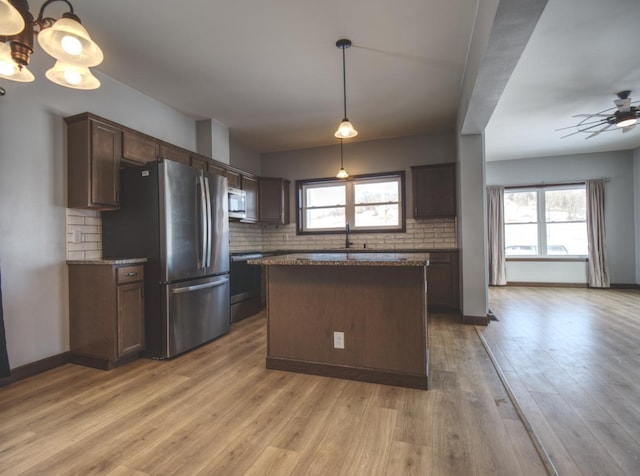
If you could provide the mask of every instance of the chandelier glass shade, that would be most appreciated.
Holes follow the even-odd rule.
[[[46,77],[55,83],[65,87],[77,89],[97,89],[100,85],[99,80],[93,76],[88,68],[100,64],[104,57],[101,49],[91,38],[86,29],[82,26],[79,18],[74,14],[72,4],[67,0],[47,0],[40,9],[37,19],[33,19],[26,0],[0,0],[0,36],[4,40],[0,45],[0,77],[14,81],[27,82],[35,80],[34,76],[28,71],[27,66],[34,51],[34,35],[38,37],[38,42],[42,49],[56,60],[55,65],[46,72]],[[44,16],[45,9],[53,2],[65,2],[71,11],[65,12],[59,20]],[[22,29],[16,33],[13,24],[9,25],[9,20],[5,21],[4,11],[16,11],[22,20]]]
[[[22,31],[25,27],[25,22],[19,11],[7,0],[0,0],[0,35],[5,36],[9,36],[16,35]]]

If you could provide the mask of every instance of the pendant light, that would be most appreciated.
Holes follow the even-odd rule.
[[[337,172],[336,178],[341,179],[345,179],[349,177],[349,175],[344,168],[343,161],[343,141],[344,140],[340,139],[340,149],[341,167],[338,173]]]
[[[339,139],[343,139],[355,137],[358,133],[353,127],[347,117],[346,98],[346,73],[345,54],[345,50],[351,46],[352,42],[347,39],[341,39],[336,42],[336,46],[342,50],[343,68],[343,96],[344,114],[343,119],[334,135]]]
[[[29,9],[27,0],[0,0],[0,36],[4,40],[0,45],[0,77],[15,81],[33,81],[35,77],[26,69],[34,50],[34,36],[37,35],[38,41],[43,50],[57,60],[54,67],[46,71],[46,77],[57,84],[74,89],[94,89],[100,86],[100,82],[91,73],[88,68],[100,64],[103,60],[103,54],[99,46],[93,41],[75,13],[69,0],[48,0],[43,3],[35,20]],[[64,2],[70,9],[58,20],[44,16],[45,9],[54,2]],[[17,31],[18,26],[14,20],[16,11],[21,21],[21,28]]]

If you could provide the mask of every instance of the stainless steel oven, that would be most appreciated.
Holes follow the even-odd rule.
[[[260,258],[264,255],[260,253],[239,253],[231,255],[230,264],[230,289],[231,321],[232,323],[254,314],[260,311],[262,306],[261,299],[261,266],[247,264],[247,260]]]

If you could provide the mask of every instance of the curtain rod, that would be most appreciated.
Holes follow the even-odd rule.
[[[535,184],[524,184],[506,185],[502,186],[506,189],[518,188],[551,187],[569,185],[574,185],[585,184],[587,180],[597,180],[595,179],[585,179],[583,180],[572,181],[564,182],[542,182]],[[612,180],[609,178],[601,178],[605,182],[609,182]]]

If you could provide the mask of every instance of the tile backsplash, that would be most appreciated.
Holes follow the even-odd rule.
[[[296,235],[296,224],[277,226],[264,226],[231,222],[230,231],[231,252],[257,251],[294,250],[304,250],[341,248],[345,246],[345,234],[319,235]],[[457,225],[455,217],[445,219],[407,219],[406,233],[372,233],[362,234],[354,233],[350,235],[350,240],[354,249],[377,249],[391,250],[396,249],[434,249],[457,248]]]
[[[99,211],[92,210],[72,209],[66,209],[67,260],[83,260],[100,259],[102,256],[101,216]]]
[[[296,235],[296,224],[277,226],[230,222],[230,252],[290,250],[302,250],[343,248],[345,244],[345,234],[327,235]],[[402,249],[438,249],[457,248],[457,225],[455,217],[445,219],[407,219],[405,233],[383,233],[351,234],[350,239],[355,249],[383,249],[387,250]],[[66,219],[67,245],[67,260],[83,260],[100,259],[102,255],[101,218],[100,211],[72,209],[67,209]]]

